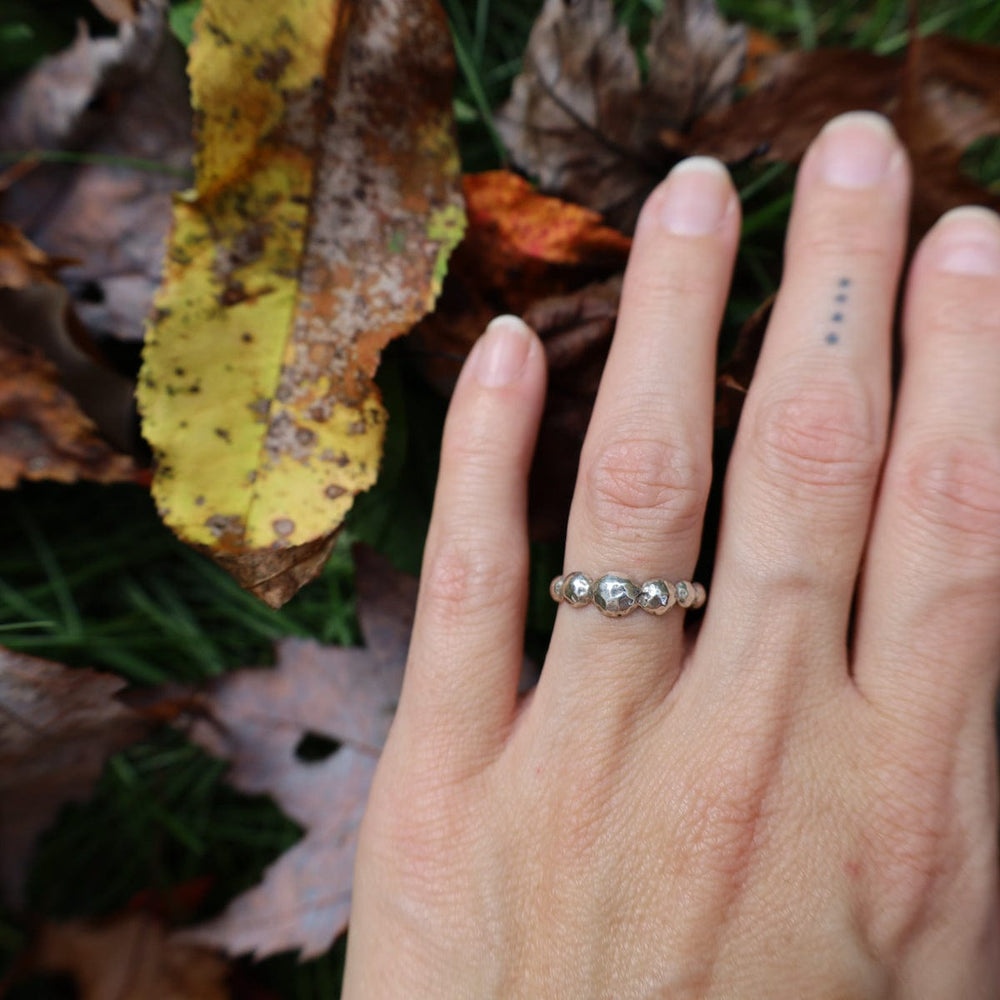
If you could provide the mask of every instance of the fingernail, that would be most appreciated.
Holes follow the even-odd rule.
[[[899,149],[893,128],[884,116],[870,111],[857,111],[840,115],[829,122],[820,133],[821,170],[825,180],[833,186],[850,189],[861,189],[877,185],[886,174],[893,156]]]
[[[718,229],[729,207],[733,194],[728,172],[721,162],[711,157],[698,156],[685,159],[676,165],[669,174],[662,204],[662,220],[667,229],[676,235],[699,236],[706,235]]]
[[[1000,218],[991,210],[978,206],[966,206],[951,210],[941,217],[935,228],[938,232],[936,239],[936,264],[941,271],[961,275],[1000,276]]]
[[[481,384],[488,387],[499,387],[507,385],[515,380],[523,368],[530,348],[531,336],[529,329],[520,318],[510,315],[504,315],[493,319],[474,346],[471,366],[474,375]]]

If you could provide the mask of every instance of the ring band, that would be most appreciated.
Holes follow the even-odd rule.
[[[558,603],[565,603],[572,607],[582,607],[592,603],[604,614],[610,617],[624,617],[640,607],[649,614],[662,615],[674,605],[684,608],[698,608],[705,604],[707,594],[703,584],[689,581],[670,582],[662,579],[652,579],[638,585],[619,573],[608,573],[593,581],[582,572],[572,572],[552,579],[549,590],[551,597]]]

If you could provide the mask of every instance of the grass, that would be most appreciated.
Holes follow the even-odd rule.
[[[353,574],[348,543],[354,537],[369,540],[409,571],[417,569],[432,493],[443,406],[409,371],[402,351],[390,349],[380,379],[392,419],[380,484],[358,503],[347,532],[322,576],[280,611],[271,611],[243,592],[226,574],[176,541],[159,522],[146,491],[133,487],[35,485],[0,495],[0,644],[31,655],[114,671],[134,684],[197,683],[239,666],[272,662],[274,642],[286,636],[311,636],[325,643],[356,643],[360,639],[353,600]],[[28,882],[29,916],[98,916],[117,912],[141,891],[161,893],[209,875],[208,886],[196,912],[211,913],[258,878],[264,867],[297,839],[301,832],[267,799],[241,796],[225,784],[225,767],[165,728],[110,760],[89,802],[68,807],[39,843]],[[539,0],[442,0],[452,29],[458,65],[455,106],[464,167],[479,170],[505,164],[493,117],[517,72]],[[899,0],[853,3],[846,0],[723,0],[722,11],[802,49],[837,43],[892,54],[906,45],[908,10]],[[731,333],[775,287],[780,275],[782,242],[794,172],[780,164],[736,173],[744,209],[743,241],[726,326]],[[0,65],[13,74],[71,38],[76,15],[98,21],[88,4],[0,0]],[[326,956],[300,966],[290,954],[256,965],[251,974],[284,997],[309,1000],[337,996],[344,944],[340,941]],[[921,5],[920,30],[946,31],[977,40],[1000,42],[1000,7],[994,0],[936,1]],[[542,649],[552,606],[543,598],[548,564],[560,558],[551,548],[539,552],[533,579],[534,649]],[[986,184],[1000,184],[1000,144],[982,142],[968,153],[967,168]],[[23,948],[29,924],[21,914],[0,911],[0,964]],[[634,38],[642,38],[660,5],[652,0],[621,0],[618,14]],[[28,983],[8,997],[61,997],[53,983]],[[176,4],[175,20],[184,30],[193,6]]]
[[[237,665],[270,662],[272,643],[285,636],[313,636],[325,642],[349,644],[358,640],[352,597],[353,575],[347,545],[338,546],[320,582],[303,591],[280,613],[266,608],[208,560],[178,542],[159,522],[147,491],[139,487],[59,486],[42,483],[0,496],[0,627],[7,648],[73,665],[90,665],[114,671],[136,684],[203,681]]]

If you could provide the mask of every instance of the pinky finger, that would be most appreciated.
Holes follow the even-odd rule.
[[[445,425],[438,482],[424,557],[415,622],[399,714],[420,732],[436,734],[432,744],[440,747],[442,736],[455,753],[481,759],[498,750],[515,711],[518,680],[522,662],[529,559],[526,510],[527,482],[545,391],[544,351],[537,337],[520,319],[506,315],[493,321],[471,351],[455,389]]]

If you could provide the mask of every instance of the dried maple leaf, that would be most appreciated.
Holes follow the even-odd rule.
[[[758,87],[738,104],[701,118],[686,136],[664,135],[664,143],[681,144],[686,152],[711,154],[733,163],[757,154],[763,159],[796,162],[826,121],[837,114],[862,107],[880,111],[891,117],[913,161],[914,195],[911,236],[917,240],[945,210],[974,201],[1000,210],[1000,195],[984,189],[961,171],[961,158],[971,142],[983,136],[1000,135],[1000,49],[937,35],[913,40],[905,60],[853,50],[826,49],[782,54],[764,64]]]
[[[64,261],[48,256],[11,225],[0,223],[0,488],[12,488],[22,479],[70,482],[81,478],[106,482],[134,480],[137,471],[131,459],[116,452],[98,433],[94,421],[121,447],[126,446],[132,426],[132,383],[97,363],[88,352],[65,288],[54,275]]]
[[[647,50],[649,77],[644,83],[624,26],[616,26],[611,0],[547,0],[529,38],[522,74],[514,81],[511,97],[497,118],[498,128],[516,164],[539,179],[542,190],[597,210],[619,229],[630,232],[645,197],[675,160],[658,140],[663,129],[683,130],[698,116],[729,104],[746,54],[746,31],[741,25],[729,26],[718,14],[713,0],[669,0],[653,23]]]
[[[358,611],[366,647],[359,649],[324,648],[311,641],[285,640],[278,645],[278,664],[274,670],[243,670],[226,676],[202,702],[212,719],[195,722],[191,737],[212,753],[233,761],[229,779],[241,791],[270,794],[286,813],[306,829],[304,838],[269,867],[261,884],[238,897],[218,919],[184,934],[185,938],[221,948],[234,955],[252,952],[257,958],[288,949],[301,949],[304,959],[324,952],[347,925],[357,834],[377,759],[392,720],[401,686],[416,596],[416,581],[393,570],[386,560],[358,549]],[[336,742],[340,747],[324,760],[303,761],[295,753],[301,742],[310,733]]]
[[[164,5],[154,0],[144,0],[134,24],[122,24],[116,37],[91,38],[82,23],[76,41],[65,51],[42,61],[0,100],[0,149],[25,156],[4,188],[0,211],[45,250],[77,259],[60,273],[73,298],[76,312],[93,336],[139,341],[159,277],[170,217],[172,193],[184,185],[192,157],[191,118],[183,49],[167,30]],[[36,152],[82,154],[107,162],[59,163],[31,158]]]
[[[113,697],[125,686],[121,679],[86,669],[74,669],[0,649],[0,884],[7,903],[18,905],[35,838],[53,819],[63,804],[85,799],[109,755],[138,739],[147,730],[147,724]]]
[[[198,129],[195,192],[177,202],[167,264],[147,340],[139,396],[146,434],[159,461],[153,490],[164,520],[184,539],[217,555],[242,584],[275,607],[318,572],[355,494],[368,488],[377,476],[386,416],[373,380],[381,349],[420,319],[435,301],[450,253],[464,227],[451,108],[452,56],[447,24],[436,0],[371,0],[365,4],[304,0],[277,5],[206,0],[195,27],[190,66]]]
[[[80,1000],[228,1000],[232,994],[227,984],[229,966],[221,957],[204,948],[176,940],[154,917],[143,913],[129,912],[104,921],[52,923],[42,925],[29,953],[25,971],[66,973],[74,980]]]
[[[757,86],[749,95],[730,107],[706,115],[694,124],[684,142],[688,148],[715,152],[729,162],[747,159],[756,153],[766,159],[796,161],[825,122],[842,111],[863,108],[891,110],[898,100],[902,66],[899,60],[859,50],[818,49],[811,51],[780,53],[760,64]]]

